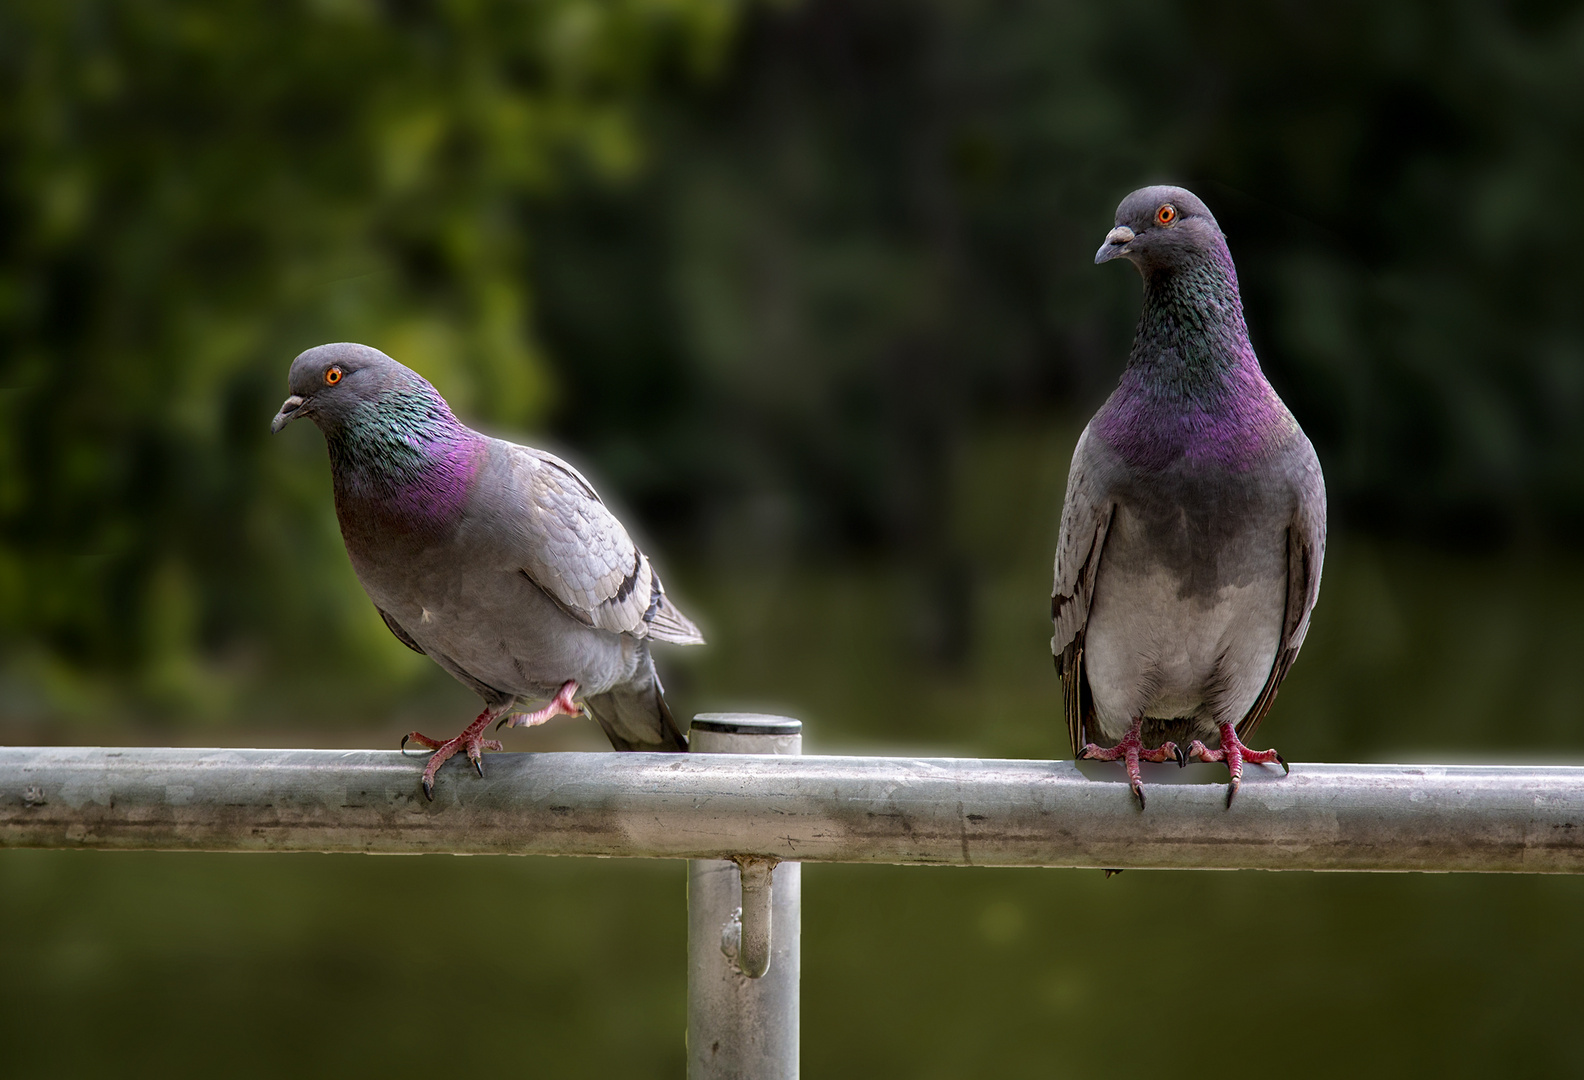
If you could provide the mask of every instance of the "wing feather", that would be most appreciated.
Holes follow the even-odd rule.
[[[1104,493],[1093,468],[1094,460],[1089,447],[1089,432],[1086,427],[1075,448],[1064,502],[1055,562],[1051,610],[1053,626],[1052,648],[1056,666],[1063,680],[1064,702],[1069,737],[1075,753],[1088,740],[1086,732],[1093,706],[1083,668],[1083,655],[1086,625],[1103,548],[1116,506]]]
[[[522,572],[574,619],[599,629],[681,643],[701,643],[703,639],[696,627],[671,604],[652,566],[590,484],[573,466],[545,451],[503,443],[509,449],[510,484],[522,501],[520,558]]]
[[[1255,703],[1237,726],[1238,737],[1246,741],[1252,736],[1269,710],[1303,643],[1318,595],[1326,542],[1326,503],[1323,477],[1315,454],[1305,440],[1308,456],[1299,478],[1298,505],[1287,531],[1287,590],[1282,632],[1271,670]]]
[[[425,651],[405,629],[387,612],[376,604],[376,609],[389,629],[400,642],[410,649],[424,656]]]

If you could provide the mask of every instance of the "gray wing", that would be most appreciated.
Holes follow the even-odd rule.
[[[378,612],[387,626],[396,638],[411,650],[423,655],[425,651],[399,623],[386,610],[375,605]]]
[[[670,602],[653,567],[587,481],[573,466],[546,452],[502,442],[509,456],[510,483],[524,511],[515,517],[519,530],[518,554],[522,572],[574,619],[599,629],[682,644],[698,644],[704,641],[696,626]]]
[[[1083,654],[1086,625],[1100,559],[1115,508],[1095,476],[1089,431],[1086,427],[1074,451],[1063,508],[1055,563],[1051,610],[1053,629],[1052,648],[1056,667],[1063,679],[1064,701],[1069,735],[1075,754],[1087,740],[1086,725],[1093,708],[1083,670]]]
[[[1326,539],[1326,502],[1323,475],[1311,445],[1305,439],[1302,444],[1304,455],[1297,477],[1298,505],[1287,531],[1288,570],[1286,604],[1282,632],[1272,669],[1255,703],[1236,727],[1240,739],[1250,738],[1273,704],[1280,686],[1296,658],[1306,635],[1319,590]]]

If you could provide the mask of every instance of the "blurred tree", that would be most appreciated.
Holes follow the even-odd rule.
[[[0,442],[0,692],[13,707],[96,709],[126,690],[159,709],[228,712],[251,672],[368,672],[335,684],[359,702],[423,665],[383,638],[338,551],[316,445],[301,437],[260,452],[287,358],[306,345],[350,337],[381,346],[435,379],[469,417],[514,428],[547,418],[616,496],[702,561],[879,558],[907,569],[917,652],[945,662],[966,656],[987,555],[964,536],[964,490],[1025,479],[966,468],[986,433],[1072,424],[1096,407],[1121,369],[1138,304],[1136,280],[1089,265],[1119,198],[1143,182],[1179,180],[1207,198],[1230,236],[1264,365],[1321,449],[1338,524],[1487,549],[1526,536],[1573,542],[1584,515],[1584,334],[1573,311],[1584,285],[1568,194],[1584,180],[1584,10],[1569,4],[1272,6],[1130,0],[1106,6],[1002,0],[826,0],[738,7],[732,1],[206,4],[13,3],[0,10]],[[1054,529],[1054,505],[1027,508]]]
[[[1017,477],[962,477],[965,442],[1006,425],[1087,416],[1116,382],[1138,308],[1136,279],[1090,265],[1119,199],[1144,182],[1184,182],[1206,196],[1231,238],[1264,365],[1322,450],[1337,524],[1486,549],[1525,536],[1573,541],[1584,510],[1584,334],[1574,313],[1584,269],[1565,255],[1584,240],[1584,218],[1563,209],[1584,175],[1584,12],[1575,5],[1282,5],[1251,13],[1239,4],[1133,1],[1111,5],[813,0],[752,9],[723,77],[706,91],[656,100],[657,158],[623,186],[583,186],[542,214],[534,260],[541,331],[570,389],[558,412],[656,521],[668,514],[720,557],[870,551],[911,565],[920,601],[907,620],[934,659],[964,656],[975,569],[953,526],[953,490]],[[635,380],[669,390],[643,417],[577,408]]]
[[[626,451],[630,417],[604,410],[595,430],[610,467],[635,487],[664,488],[655,506],[709,502],[814,547],[905,547],[944,520],[937,503],[962,433],[1022,416],[1087,415],[1116,381],[1137,310],[1137,280],[1089,265],[1120,196],[1143,183],[1174,180],[1201,190],[1232,239],[1263,361],[1322,449],[1341,521],[1448,542],[1496,543],[1522,533],[1570,539],[1584,507],[1584,337],[1574,311],[1584,269],[1565,254],[1584,241],[1584,217],[1566,212],[1566,195],[1584,181],[1584,13],[1573,4],[1276,6],[1252,14],[1238,4],[1135,1],[1112,5],[814,0],[753,9],[722,79],[705,92],[665,100],[655,163],[623,188],[584,187],[546,214],[535,259],[544,340],[567,363],[562,423],[588,430],[576,405],[631,377],[685,390],[655,417],[665,469]],[[695,434],[718,431],[733,453]]]
[[[0,474],[0,641],[10,710],[102,710],[119,694],[167,714],[228,712],[249,671],[329,670],[350,653],[370,676],[352,691],[412,666],[386,646],[344,569],[320,471],[279,443],[262,453],[265,428],[294,352],[323,340],[366,340],[423,370],[469,415],[496,424],[524,425],[542,413],[554,386],[531,333],[523,200],[553,190],[567,170],[609,178],[632,174],[644,159],[633,105],[655,82],[702,77],[716,65],[735,18],[733,0],[654,0],[380,4],[355,0],[219,5],[176,0],[148,4],[16,2],[0,7]]]

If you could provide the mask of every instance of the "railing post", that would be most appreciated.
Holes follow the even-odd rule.
[[[799,1068],[800,864],[745,856],[737,860],[690,860],[688,888],[689,931],[688,1012],[688,1080],[794,1080]],[[748,714],[699,714],[691,726],[691,751],[697,753],[798,755],[801,751],[801,723],[789,718]]]

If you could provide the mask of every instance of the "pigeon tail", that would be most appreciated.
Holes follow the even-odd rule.
[[[688,741],[678,726],[664,698],[663,689],[651,659],[646,655],[642,666],[634,679],[605,693],[586,697],[583,702],[606,734],[614,749],[624,751],[687,752]]]
[[[662,591],[657,588],[652,605],[652,610],[646,617],[649,638],[681,645],[704,644],[704,638],[696,625],[681,612]]]

